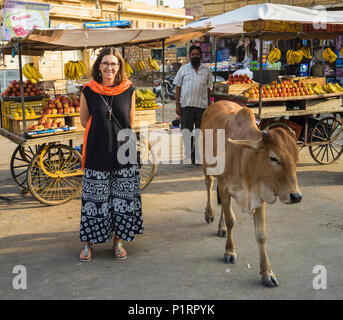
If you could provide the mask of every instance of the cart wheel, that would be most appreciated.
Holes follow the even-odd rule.
[[[319,145],[309,146],[310,153],[313,159],[320,164],[329,164],[333,162],[338,159],[341,155],[343,151],[343,140],[341,122],[333,117],[326,117],[328,118],[321,119],[314,127],[310,136],[310,143],[324,143]]]
[[[46,151],[43,157],[43,164],[48,173],[55,174],[60,174],[59,178],[53,177],[43,171],[40,162],[41,152],[36,155],[32,160],[29,166],[27,174],[28,187],[34,197],[43,204],[48,205],[57,205],[65,203],[71,200],[80,190],[82,182],[82,175],[80,175],[78,169],[81,168],[82,159],[80,154],[72,148],[66,145],[51,145]],[[67,177],[66,174],[75,174]]]
[[[151,146],[145,139],[143,140],[139,139],[137,142],[137,149],[140,153],[140,158],[141,158],[139,170],[140,174],[140,186],[141,190],[144,190],[150,183],[155,175],[157,170],[157,166],[155,163],[155,155],[151,148]]]
[[[18,146],[13,153],[11,159],[10,164],[10,168],[11,174],[13,179],[17,185],[24,189],[24,191],[28,191],[27,186],[27,175],[28,167],[31,161],[41,147],[39,146],[32,147]]]

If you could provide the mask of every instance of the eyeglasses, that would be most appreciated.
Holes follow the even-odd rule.
[[[100,64],[104,66],[106,70],[109,66],[114,69],[115,67],[119,67],[120,65],[120,63],[115,63],[101,62]]]

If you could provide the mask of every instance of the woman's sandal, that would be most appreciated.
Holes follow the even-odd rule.
[[[83,258],[80,257],[80,260],[84,262],[92,261],[91,260],[92,258],[90,254],[89,249],[91,249],[91,245],[87,244],[84,247],[84,251],[85,249],[83,256],[85,257]]]
[[[119,241],[114,241],[114,253],[115,259],[120,260],[126,259],[127,258],[127,254],[126,252],[124,256],[122,256],[122,241],[118,240]],[[117,251],[118,254],[116,254],[116,249]]]

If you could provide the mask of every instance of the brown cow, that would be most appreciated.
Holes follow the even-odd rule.
[[[266,247],[265,215],[266,203],[273,204],[278,197],[285,204],[299,203],[302,197],[298,184],[296,174],[296,164],[298,160],[298,150],[292,133],[282,128],[277,128],[266,131],[262,131],[256,126],[254,114],[249,108],[240,106],[234,102],[224,101],[219,101],[208,108],[203,115],[201,126],[203,141],[202,145],[203,167],[208,199],[205,211],[205,218],[208,223],[212,222],[214,218],[214,213],[211,196],[214,176],[217,180],[217,191],[222,202],[222,211],[224,211],[227,230],[227,240],[224,258],[226,263],[235,263],[237,258],[233,236],[233,229],[235,222],[235,216],[231,207],[231,198],[235,199],[242,211],[253,214],[255,227],[255,234],[258,245],[260,257],[260,271],[264,285],[271,287],[277,286],[278,282],[271,268],[267,254]],[[213,135],[211,139],[214,157],[225,151],[224,159],[223,172],[209,174],[208,169],[214,168],[213,162],[206,161],[206,129],[213,129]],[[225,150],[217,150],[217,129],[222,129],[225,134]],[[219,232],[225,234],[224,225],[219,223]]]

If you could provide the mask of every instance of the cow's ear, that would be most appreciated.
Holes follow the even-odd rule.
[[[258,140],[233,140],[229,138],[228,139],[228,140],[230,143],[246,147],[256,150],[260,148],[260,143],[262,140],[262,138]]]

